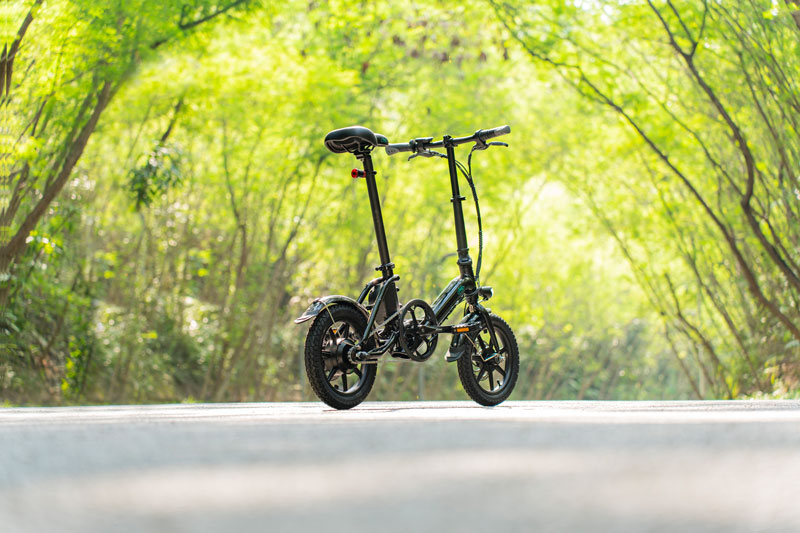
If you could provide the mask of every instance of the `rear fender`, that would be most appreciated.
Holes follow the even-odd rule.
[[[331,295],[315,299],[303,313],[293,321],[297,324],[301,324],[317,316],[322,311],[335,304],[340,303],[348,304],[359,310],[367,319],[369,316],[369,311],[352,298],[342,295]]]

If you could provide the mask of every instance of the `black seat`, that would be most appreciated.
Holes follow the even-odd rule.
[[[353,126],[334,130],[327,134],[324,141],[327,148],[334,153],[340,153],[349,152],[353,153],[367,151],[376,146],[388,145],[388,139],[384,136],[373,132],[367,128],[360,126]]]

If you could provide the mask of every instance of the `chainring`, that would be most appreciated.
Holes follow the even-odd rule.
[[[401,308],[398,321],[399,325],[398,343],[404,354],[414,361],[421,362],[425,361],[434,353],[438,340],[438,333],[424,333],[422,326],[437,326],[438,324],[434,311],[423,299],[412,299]]]

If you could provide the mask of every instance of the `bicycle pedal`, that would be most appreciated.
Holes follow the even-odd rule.
[[[452,340],[448,351],[445,357],[445,362],[454,362],[461,358],[464,353],[468,349],[468,344],[462,335],[455,335]]]
[[[461,357],[463,354],[465,350],[463,350],[456,352],[450,351],[449,350],[445,356],[445,361],[449,363],[458,361]]]

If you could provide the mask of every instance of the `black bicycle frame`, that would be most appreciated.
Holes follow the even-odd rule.
[[[357,301],[362,305],[372,290],[376,292],[367,326],[360,344],[365,343],[374,330],[391,322],[399,312],[397,293],[395,282],[400,278],[393,273],[394,266],[390,258],[372,160],[370,152],[363,152],[355,155],[362,161],[381,264],[376,270],[381,271],[382,276],[372,280],[364,287]],[[465,199],[460,193],[455,154],[455,144],[450,136],[444,136],[443,141],[448,161],[457,246],[458,264],[460,275],[452,280],[438,296],[432,306],[438,323],[445,321],[457,306],[466,299],[473,312],[479,312],[488,316],[488,312],[478,303],[478,294],[467,239],[462,204]],[[393,339],[372,351],[373,355],[385,353]],[[452,332],[448,327],[436,327],[442,332]],[[490,335],[494,338],[494,332],[490,329]],[[380,325],[375,323],[381,319]]]

